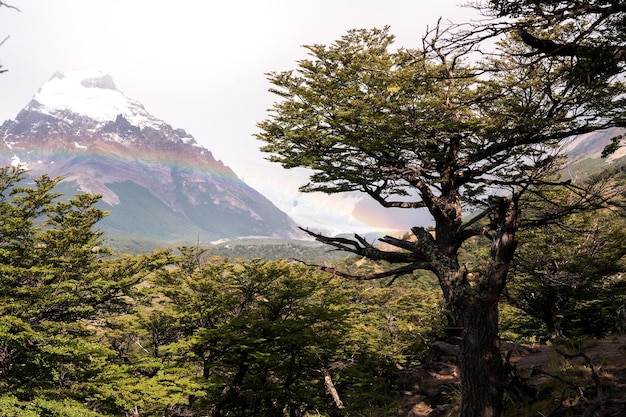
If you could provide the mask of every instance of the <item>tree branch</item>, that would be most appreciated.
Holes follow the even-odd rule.
[[[319,270],[344,278],[356,281],[362,281],[375,280],[388,277],[393,277],[394,279],[400,276],[410,274],[417,270],[432,270],[432,265],[427,262],[416,262],[386,271],[378,273],[374,273],[359,275],[355,275],[343,272],[335,268],[322,265],[310,264],[298,259],[293,259],[307,266],[315,267]]]
[[[479,221],[493,212],[497,206],[498,205],[492,204],[490,204],[486,209],[476,216],[472,217],[469,221],[463,224],[459,227],[459,231],[463,231],[466,230]]]
[[[340,250],[356,254],[357,255],[366,257],[371,260],[378,261],[382,260],[392,263],[406,263],[423,262],[426,260],[423,254],[411,252],[383,251],[375,247],[369,243],[361,236],[355,234],[353,239],[338,237],[329,237],[316,233],[304,228],[299,228],[303,231],[313,237],[318,241],[336,248]]]
[[[19,12],[20,10],[20,9],[12,5],[8,4],[3,1],[0,1],[0,7],[6,7],[12,9],[13,9]]]
[[[517,32],[523,42],[540,53],[550,56],[573,57],[592,57],[597,54],[599,47],[587,46],[579,45],[575,43],[558,43],[548,39],[539,38],[533,35],[524,28],[518,28]],[[615,61],[626,62],[626,46],[614,46],[606,48]]]
[[[602,387],[601,381],[591,360],[584,352],[578,352],[574,354],[568,354],[558,349],[555,349],[556,352],[562,356],[567,359],[573,359],[578,357],[582,357],[590,368],[591,370],[591,376],[596,386],[596,395],[598,399],[602,399],[604,397]]]

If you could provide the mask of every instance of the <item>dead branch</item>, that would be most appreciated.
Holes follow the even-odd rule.
[[[371,260],[376,261],[384,261],[392,263],[413,264],[420,263],[420,268],[423,263],[428,260],[425,256],[418,251],[414,252],[387,251],[376,248],[372,243],[367,242],[365,238],[357,234],[354,234],[354,239],[350,239],[341,237],[330,237],[316,233],[304,228],[299,228],[303,231],[313,237],[318,241],[343,251],[349,252],[357,255],[366,257]],[[390,276],[395,274],[391,273],[384,276]]]
[[[532,367],[531,370],[531,376],[534,375],[539,374],[548,376],[561,382],[577,390],[581,395],[582,397],[583,388],[576,384],[563,378],[558,375],[545,371],[537,367]]]
[[[324,377],[324,384],[326,392],[332,399],[335,406],[339,409],[344,409],[345,407],[335,387],[329,372],[326,368],[322,369],[322,373]]]
[[[12,5],[6,3],[2,1],[0,1],[0,7],[6,7],[12,9],[13,9],[19,12],[20,10],[20,9]]]
[[[568,354],[557,349],[554,350],[562,356],[567,359],[573,359],[578,357],[582,357],[585,361],[591,370],[591,377],[594,382],[596,386],[596,397],[601,400],[603,397],[603,391],[601,382],[599,377],[593,364],[588,356],[583,352],[578,352],[574,354]]]
[[[359,281],[375,280],[388,277],[396,278],[403,275],[410,274],[417,270],[430,268],[430,263],[418,262],[407,265],[401,267],[378,273],[374,273],[359,275],[348,274],[337,269],[336,268],[322,265],[310,264],[298,259],[293,259],[307,266],[310,266],[322,271],[327,272],[340,277],[352,280]],[[392,279],[391,283],[393,283]]]

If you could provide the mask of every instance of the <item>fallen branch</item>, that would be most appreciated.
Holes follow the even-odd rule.
[[[548,376],[557,380],[577,390],[582,397],[583,391],[583,387],[580,386],[559,376],[560,375],[553,374],[549,372],[541,370],[540,368],[535,366],[531,368],[531,376],[533,375],[540,374]]]
[[[596,396],[598,400],[602,400],[604,396],[603,395],[603,391],[601,382],[593,364],[588,356],[583,352],[578,352],[574,354],[568,354],[557,349],[555,351],[562,356],[567,359],[572,359],[582,357],[585,361],[591,370],[591,376],[596,386]]]

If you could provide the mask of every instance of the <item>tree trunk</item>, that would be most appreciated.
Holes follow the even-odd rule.
[[[336,407],[340,409],[344,408],[343,402],[342,402],[334,385],[329,372],[325,369],[323,369],[324,383],[326,392],[332,399]]]
[[[481,301],[465,307],[457,316],[463,330],[460,348],[461,352],[459,358],[461,370],[462,390],[463,396],[460,417],[497,417],[501,415],[505,378],[498,334],[498,303]]]
[[[461,371],[462,394],[461,417],[500,417],[502,410],[502,404],[506,378],[500,347],[498,332],[498,304],[506,282],[507,273],[517,245],[515,234],[519,225],[519,211],[516,200],[502,197],[491,197],[490,202],[496,206],[492,225],[494,231],[488,261],[482,273],[476,276],[472,272],[472,278],[465,267],[459,268],[457,257],[456,245],[452,245],[446,253],[447,236],[437,236],[437,243],[442,254],[435,267],[447,304],[449,317],[453,320],[450,325],[462,328],[459,360]],[[437,233],[445,233],[445,229],[441,228]]]

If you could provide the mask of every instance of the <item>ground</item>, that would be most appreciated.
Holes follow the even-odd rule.
[[[547,345],[524,345],[512,343],[503,343],[503,357],[507,358],[511,376],[505,403],[505,416],[518,417],[545,416],[626,417],[626,335],[614,335],[602,340],[579,342],[570,341]],[[405,391],[406,397],[399,414],[405,417],[446,417],[455,415],[460,396],[458,367],[450,357],[435,355],[428,365],[416,369],[406,370],[405,384],[409,381],[413,384]],[[576,355],[573,359],[566,355]]]

